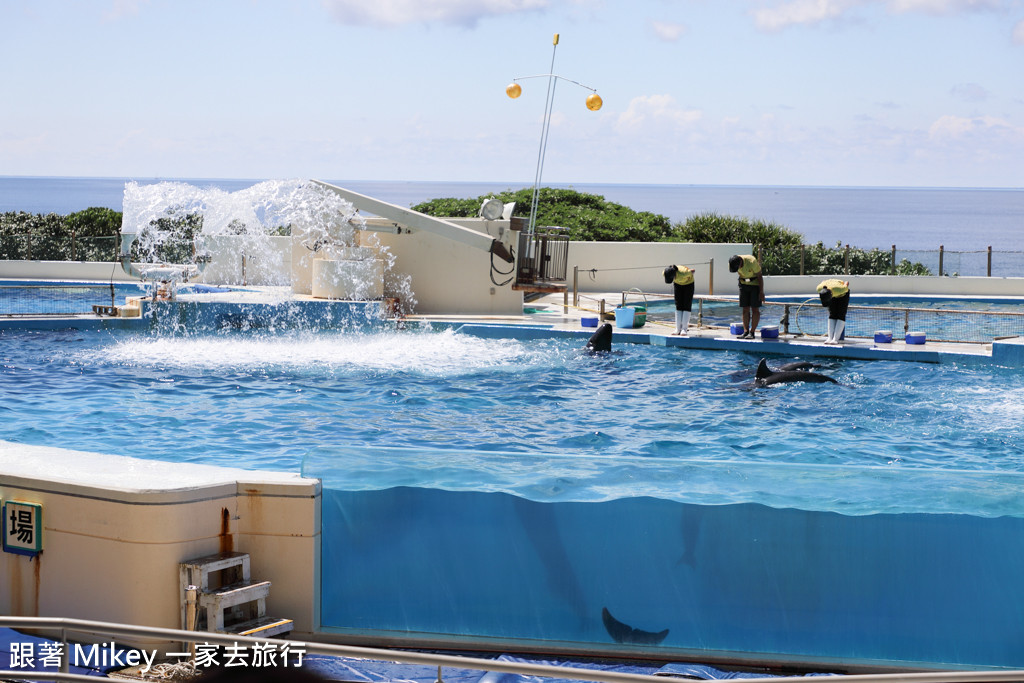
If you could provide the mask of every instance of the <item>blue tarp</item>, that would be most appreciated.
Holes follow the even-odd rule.
[[[330,680],[363,681],[370,683],[436,683],[438,679],[437,667],[375,661],[352,658],[309,655],[304,658],[303,666]],[[718,680],[771,677],[762,673],[737,672],[721,670],[707,665],[686,663],[655,664],[647,665],[607,663],[595,661],[556,661],[537,658],[527,658],[503,654],[493,659],[506,662],[527,662],[533,664],[647,675],[654,675],[701,680]],[[446,683],[579,683],[568,679],[558,679],[448,667],[442,667],[441,678]]]

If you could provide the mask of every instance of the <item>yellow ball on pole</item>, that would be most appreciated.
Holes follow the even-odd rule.
[[[506,87],[506,92],[509,97],[513,99],[517,98],[522,94],[522,89],[520,85],[516,83],[512,83]]]
[[[601,109],[603,102],[601,98],[597,93],[593,93],[587,97],[586,101],[586,105],[589,110],[593,111],[597,111]]]

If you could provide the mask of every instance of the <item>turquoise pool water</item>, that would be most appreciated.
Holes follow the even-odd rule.
[[[618,344],[610,356],[588,356],[571,340],[484,339],[453,332],[248,333],[228,331],[190,336],[94,331],[5,331],[0,334],[0,439],[170,460],[298,470],[305,455],[321,448],[365,446],[507,452],[543,456],[619,457],[659,467],[672,460],[735,461],[988,471],[1024,472],[1024,377],[1016,371],[901,362],[831,361],[819,370],[839,380],[839,385],[788,384],[754,390],[749,384],[757,355]]]
[[[0,332],[0,439],[169,460],[306,472],[324,478],[320,629],[373,638],[617,654],[640,652],[673,658],[713,653],[761,661],[898,662],[934,665],[1024,666],[1019,644],[1024,638],[1021,535],[1024,531],[1024,377],[1017,370],[882,361],[831,361],[818,368],[840,384],[749,385],[757,355],[620,344],[608,355],[588,356],[571,340],[488,339],[451,331],[245,332],[228,329],[195,335],[90,331]],[[657,642],[622,642],[602,617],[603,610],[640,631],[666,634]]]

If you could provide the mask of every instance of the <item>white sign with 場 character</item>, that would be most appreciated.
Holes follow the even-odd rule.
[[[3,504],[3,548],[5,552],[33,555],[42,552],[42,504],[14,501],[8,501]]]

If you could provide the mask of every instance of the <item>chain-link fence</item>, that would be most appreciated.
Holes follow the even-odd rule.
[[[760,248],[755,250],[765,275],[884,275],[1024,277],[1024,251],[998,251],[988,247],[982,250],[962,251],[947,250],[942,246],[933,250],[917,250],[899,249],[896,244],[889,249],[875,249],[867,250],[850,246],[825,247],[819,243],[815,245],[801,245],[797,247]]]
[[[68,316],[100,312],[107,315],[116,313],[117,301],[123,304],[127,296],[140,296],[144,291],[136,285],[112,284],[82,284],[76,283],[56,285],[35,284],[27,285],[0,285],[0,317],[39,316]]]
[[[0,233],[0,260],[79,261],[102,262],[115,262],[119,260],[119,238],[115,236],[103,237],[79,237],[74,234],[55,236],[26,233]]]

